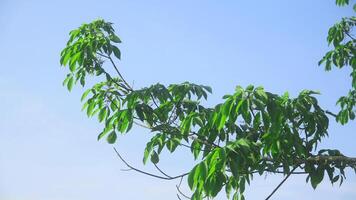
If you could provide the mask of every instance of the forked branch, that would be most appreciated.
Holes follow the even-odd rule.
[[[130,165],[120,154],[114,146],[113,148],[116,153],[116,154],[123,163],[130,169],[140,173],[143,174],[156,178],[167,180],[172,180],[176,179],[181,178],[188,175],[190,173],[185,173],[180,175],[169,177],[165,176],[161,176],[144,171],[136,168]]]

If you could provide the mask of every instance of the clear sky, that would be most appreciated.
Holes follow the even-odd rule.
[[[250,84],[261,85],[271,92],[280,93],[288,91],[293,95],[303,89],[312,89],[321,91],[320,103],[325,108],[336,111],[335,103],[337,98],[347,92],[350,85],[349,71],[345,69],[326,73],[316,64],[328,49],[325,38],[329,27],[342,17],[352,15],[351,8],[336,8],[334,0],[262,1],[212,1],[191,1],[187,0],[173,1],[125,1],[119,0],[83,1],[40,1],[0,0],[0,101],[1,105],[0,126],[0,200],[109,200],[126,199],[165,200],[176,199],[175,181],[167,182],[150,178],[133,172],[121,171],[125,167],[115,156],[111,146],[103,142],[97,142],[96,137],[102,127],[94,118],[89,120],[81,110],[80,96],[83,89],[77,86],[70,94],[61,84],[66,72],[59,64],[59,54],[68,38],[68,32],[85,22],[100,18],[113,22],[123,42],[120,46],[123,55],[120,69],[128,80],[137,88],[158,82],[166,84],[188,81],[212,86],[214,92],[209,103],[219,103],[222,95],[233,92],[236,85],[246,86]],[[348,171],[348,177],[342,187],[332,186],[327,181],[314,191],[310,185],[305,183],[305,176],[294,176],[275,194],[274,199],[335,199],[356,200],[356,175]],[[128,134],[119,138],[117,148],[131,164],[154,173],[152,166],[142,166],[143,149],[151,134],[145,130],[136,128]],[[343,126],[331,122],[329,136],[320,147],[338,148],[350,156],[356,156],[355,138],[356,122]],[[173,155],[163,154],[161,167],[172,175],[187,171],[194,165],[188,152],[180,151]],[[246,194],[247,199],[264,199],[281,180],[282,176],[269,176],[254,179]],[[221,200],[226,198],[222,195],[215,199]]]

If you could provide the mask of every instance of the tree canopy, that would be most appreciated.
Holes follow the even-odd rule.
[[[335,149],[319,149],[318,145],[328,135],[329,121],[333,119],[343,125],[355,119],[356,90],[356,58],[355,39],[351,30],[356,24],[356,18],[352,16],[344,18],[329,29],[327,41],[333,48],[318,62],[328,71],[334,68],[348,67],[351,71],[352,84],[349,93],[339,98],[337,103],[340,107],[339,112],[334,113],[320,106],[317,99],[319,93],[311,90],[303,90],[295,97],[291,97],[287,92],[281,95],[265,91],[263,87],[250,85],[246,87],[237,86],[234,93],[223,96],[223,102],[213,107],[208,107],[203,104],[212,93],[211,87],[187,82],[165,86],[158,83],[144,88],[136,89],[125,80],[116,63],[121,59],[121,50],[116,46],[122,42],[115,32],[112,23],[99,19],[71,31],[69,40],[61,53],[60,65],[69,67],[69,71],[63,83],[70,91],[77,82],[84,87],[88,77],[99,77],[100,81],[84,92],[81,99],[84,103],[83,108],[89,117],[96,116],[104,126],[97,139],[106,139],[109,144],[114,144],[120,134],[128,133],[134,125],[146,128],[152,132],[152,138],[147,144],[143,154],[143,163],[151,162],[155,165],[160,175],[148,173],[128,164],[115,149],[118,156],[128,167],[138,172],[158,178],[169,180],[186,178],[192,193],[190,198],[195,200],[214,197],[224,189],[228,199],[244,199],[245,186],[250,183],[254,175],[268,173],[282,173],[286,177],[266,199],[270,198],[291,174],[305,174],[312,187],[316,188],[326,174],[332,185],[338,181],[341,185],[345,178],[345,169],[349,167],[356,171],[356,158],[348,157]],[[178,148],[189,148],[197,164],[188,172],[174,177],[167,174],[157,166],[162,151],[174,152]],[[337,0],[336,4],[340,6],[349,5],[348,0]],[[116,73],[109,73],[104,63],[111,65]],[[186,195],[181,193],[178,188],[178,198]]]

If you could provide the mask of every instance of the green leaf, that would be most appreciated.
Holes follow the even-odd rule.
[[[239,184],[239,188],[241,195],[245,190],[245,178],[241,178]]]
[[[261,100],[265,103],[267,102],[268,98],[267,94],[266,93],[263,89],[264,88],[256,88],[255,93],[256,97],[260,100]]]
[[[66,66],[68,62],[71,57],[71,50],[67,52],[66,52],[64,56],[61,57],[64,58],[60,60],[62,60],[62,65],[65,66]]]
[[[127,130],[130,124],[129,120],[126,118],[125,117],[124,121],[121,122],[119,126],[119,130],[122,134],[123,133],[127,132]]]
[[[333,183],[334,183],[338,181],[340,177],[338,174],[337,176],[333,177],[334,178],[330,181]]]
[[[236,191],[234,194],[232,199],[235,200],[239,200],[239,193]]]
[[[112,36],[111,34],[110,40],[116,43],[121,43],[121,41],[119,37],[117,35],[113,34]]]
[[[253,120],[253,126],[256,128],[258,128],[262,122],[261,121],[261,113],[260,112],[256,114],[254,119]]]
[[[212,184],[211,191],[210,193],[212,197],[218,196],[217,195],[221,190],[225,181],[226,181],[226,179],[223,173],[219,172],[217,172],[216,176],[213,178],[216,179],[212,182],[215,184]]]
[[[139,118],[142,122],[145,120],[145,117],[141,106],[139,105],[138,104],[135,108],[136,113]]]
[[[197,164],[190,172],[188,176],[188,184],[191,190],[193,190],[195,187],[194,177],[196,172],[196,170],[198,166]]]
[[[201,127],[205,126],[204,125],[203,121],[202,120],[199,116],[198,116],[194,118],[194,122],[200,126]]]
[[[241,139],[240,139],[235,143],[239,146],[240,146],[248,148],[250,147],[250,144],[248,143],[250,143],[247,139],[243,138]]]
[[[201,162],[195,166],[189,174],[188,177],[188,184],[192,191],[193,190],[197,187],[200,182],[202,185],[207,177],[207,166],[205,162]]]
[[[226,115],[222,113],[220,119],[218,126],[217,130],[218,129],[219,132],[225,125],[226,119],[227,119],[227,115]]]
[[[204,89],[210,93],[212,93],[212,88],[208,86],[202,86]]]
[[[68,90],[71,91],[73,87],[74,81],[74,79],[72,75],[68,80],[67,87]]]
[[[106,118],[108,113],[108,109],[105,107],[101,109],[98,116],[99,122],[101,122]]]
[[[85,76],[84,75],[80,77],[80,83],[84,88],[85,84]]]
[[[200,143],[196,140],[194,140],[191,145],[191,152],[193,153],[195,161],[197,159],[201,151],[200,148],[201,150],[201,143]]]
[[[230,159],[229,164],[230,169],[232,174],[235,178],[238,178],[239,176],[238,169],[238,165],[235,159]]]
[[[249,85],[246,87],[246,91],[253,92],[251,91],[255,88],[254,87],[253,85]]]
[[[109,129],[107,126],[98,136],[97,140],[99,140],[105,136],[108,132],[108,131],[112,129]]]
[[[76,66],[75,61],[76,60],[72,59],[69,64],[69,68],[71,72],[74,72],[76,70]]]
[[[115,57],[117,57],[120,61],[121,57],[121,53],[118,47],[114,46],[112,46],[112,49],[114,53]]]
[[[250,109],[249,107],[250,103],[248,99],[244,100],[246,101],[243,101],[241,108],[241,110],[242,116],[246,123],[249,124],[250,124],[252,119],[251,114],[249,110]]]
[[[197,192],[194,192],[191,198],[191,200],[202,200],[201,192],[199,191],[195,191]]]
[[[147,147],[144,151],[144,154],[143,163],[146,164],[149,157],[150,153],[147,149]]]
[[[194,177],[194,180],[197,184],[200,181],[204,182],[207,177],[207,166],[205,162],[201,162],[198,166],[197,170]]]
[[[192,123],[192,115],[188,116],[186,116],[188,117],[184,119],[181,124],[181,132],[183,135],[187,135],[189,133]]]
[[[86,90],[82,95],[81,100],[82,101],[83,101],[91,91],[91,89]]]
[[[324,174],[324,169],[323,167],[319,165],[316,171],[311,174],[310,176],[311,184],[314,190],[315,188],[316,190],[317,185],[323,180]]]
[[[344,6],[349,4],[349,0],[336,0],[336,5],[340,6]]]
[[[62,85],[65,86],[67,85],[68,81],[71,76],[71,74],[67,74],[65,79],[63,80]]]
[[[159,157],[157,153],[155,152],[157,151],[153,151],[153,153],[151,155],[151,162],[155,164],[157,164],[159,161]]]
[[[167,145],[167,149],[171,152],[174,152],[177,147],[180,143],[180,140],[178,138],[174,138],[170,140],[169,140],[166,145]]]
[[[94,108],[95,108],[96,104],[94,101],[92,101],[88,103],[87,112],[87,116],[90,117],[92,116]]]
[[[71,72],[74,72],[75,71],[77,66],[76,63],[78,62],[80,55],[81,57],[81,52],[79,52],[81,51],[77,52],[69,59],[71,59],[69,63],[69,68]]]
[[[116,132],[114,131],[113,131],[108,135],[107,140],[107,142],[110,144],[114,144],[116,142],[117,136]]]

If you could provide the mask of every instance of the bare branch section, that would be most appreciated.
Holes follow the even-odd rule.
[[[272,192],[265,200],[269,200],[273,195],[283,184],[290,176],[298,167],[299,166],[295,166],[291,171],[291,172],[287,174],[287,175],[281,182]]]
[[[156,178],[161,179],[168,180],[172,180],[176,179],[181,178],[188,175],[190,173],[185,173],[180,175],[174,176],[170,177],[172,176],[166,177],[168,176],[161,176],[147,172],[144,171],[136,168],[129,164],[120,154],[114,146],[113,148],[116,153],[116,154],[123,163],[130,169],[140,173],[143,174]]]

